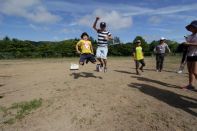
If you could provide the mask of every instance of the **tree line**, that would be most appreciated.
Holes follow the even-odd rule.
[[[46,41],[42,41],[38,42],[26,40],[20,40],[15,38],[11,39],[7,36],[1,40],[0,41],[0,59],[4,59],[25,58],[48,58],[69,57],[74,57],[79,55],[76,53],[75,46],[79,39],[76,39],[78,38],[61,41],[56,42]],[[153,54],[153,50],[156,45],[159,44],[159,41],[153,41],[150,43],[146,42],[141,36],[136,36],[136,37],[133,41],[133,42],[123,43],[119,41],[121,40],[117,37],[116,36],[113,42],[112,40],[109,44],[109,56],[131,56],[131,51],[134,46],[134,43],[137,40],[141,40],[145,56],[150,56]],[[177,53],[177,48],[180,43],[176,42],[177,41],[166,40],[166,44],[167,42],[173,54]],[[97,41],[91,37],[90,38],[94,48],[94,52],[96,52],[96,49]]]

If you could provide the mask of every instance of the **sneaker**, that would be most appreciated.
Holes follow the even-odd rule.
[[[194,86],[190,85],[188,85],[184,87],[181,88],[183,89],[194,90],[195,89]]]
[[[89,60],[88,58],[86,61],[86,64],[88,64]]]
[[[184,71],[180,70],[176,72],[179,74],[184,73],[182,72]]]
[[[97,64],[96,67],[96,71],[98,71],[99,73],[100,68],[100,64]]]
[[[71,63],[70,70],[78,70],[79,69],[79,65],[77,64],[75,64]]]
[[[156,70],[156,72],[159,72],[159,70]]]
[[[99,67],[99,72],[102,72],[103,68],[100,64]]]
[[[104,72],[107,72],[107,67],[104,67]]]
[[[143,73],[144,71],[142,67],[139,68]]]

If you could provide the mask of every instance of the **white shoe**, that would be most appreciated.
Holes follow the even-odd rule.
[[[71,62],[70,70],[78,70],[79,69],[79,65],[77,64],[72,64]]]
[[[182,72],[184,71],[180,70],[176,72],[179,74],[184,73]]]

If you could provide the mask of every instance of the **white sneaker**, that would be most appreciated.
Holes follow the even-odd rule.
[[[79,65],[77,64],[72,64],[71,62],[70,70],[78,70],[79,69]]]
[[[184,73],[182,72],[184,71],[180,70],[176,72],[179,74]]]

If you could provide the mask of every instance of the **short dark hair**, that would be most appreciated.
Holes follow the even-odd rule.
[[[85,32],[84,31],[81,35],[81,39],[82,38],[85,36],[89,37],[89,35]]]
[[[100,28],[106,28],[106,23],[105,22],[101,22],[100,24]]]

